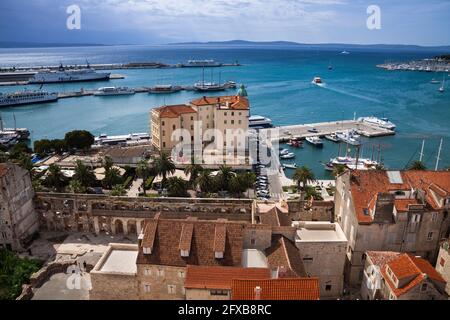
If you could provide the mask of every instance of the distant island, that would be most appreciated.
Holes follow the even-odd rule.
[[[390,44],[356,44],[334,43],[311,44],[288,41],[258,41],[236,40],[230,40],[228,41],[219,41],[197,42],[192,42],[170,43],[168,45],[176,46],[179,45],[192,45],[207,46],[211,45],[222,46],[287,46],[307,48],[318,49],[322,48],[333,49],[344,49],[348,50],[353,49],[374,49],[397,50],[410,50],[439,51],[450,51],[450,46],[426,46],[412,45]]]
[[[89,43],[51,43],[29,42],[22,42],[4,41],[0,41],[0,48],[38,48],[43,47],[41,48],[48,47],[75,47],[96,46],[109,46],[105,44]]]

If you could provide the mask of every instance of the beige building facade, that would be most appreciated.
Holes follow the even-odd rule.
[[[17,165],[8,163],[0,163],[0,248],[4,248],[10,250],[22,250],[31,239],[33,235],[37,232],[39,227],[38,216],[35,210],[33,201],[34,195],[29,172]]]
[[[450,296],[450,240],[446,238],[441,244],[436,264],[436,269],[441,275],[446,282],[446,286],[445,290],[448,295]]]

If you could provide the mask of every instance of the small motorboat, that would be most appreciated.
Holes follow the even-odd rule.
[[[295,154],[293,153],[286,153],[288,154],[281,155],[280,158],[283,159],[290,159],[295,158]]]
[[[317,147],[322,147],[323,145],[323,141],[319,137],[313,136],[315,137],[308,137],[307,136],[306,141],[313,145]]]
[[[319,77],[314,77],[313,81],[312,79],[312,84],[318,85],[319,86],[323,86],[324,84],[321,78]]]
[[[294,163],[290,164],[284,164],[282,165],[284,169],[296,169],[299,167],[295,164],[297,163]]]
[[[325,135],[325,139],[326,139],[333,142],[339,142],[339,139],[336,133],[332,133],[328,135]]]
[[[289,154],[289,150],[287,149],[284,149],[280,150],[279,154],[280,152],[280,155],[284,155]]]

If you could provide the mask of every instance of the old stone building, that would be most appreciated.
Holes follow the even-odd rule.
[[[34,209],[33,203],[34,191],[32,187],[30,176],[28,171],[14,164],[6,163],[0,163],[0,247],[12,250],[21,250],[38,230],[39,226],[37,213]]]
[[[394,300],[446,300],[448,297],[445,292],[446,281],[442,277],[432,266],[427,260],[407,253],[403,253],[387,251],[368,251],[366,254],[364,276],[361,287],[361,295],[363,299],[371,300],[375,299]]]
[[[436,269],[441,275],[446,282],[446,292],[450,297],[450,239],[445,239],[447,240],[442,241],[439,252],[436,264]]]
[[[247,98],[242,96],[237,95],[233,96],[205,97],[193,100],[188,104],[162,106],[158,108],[154,108],[150,113],[150,131],[152,135],[152,144],[159,150],[171,150],[174,146],[180,142],[188,144],[194,143],[196,122],[201,125],[201,132],[199,132],[200,142],[201,146],[203,141],[211,141],[220,139],[222,144],[230,143],[236,151],[239,148],[245,148],[245,142],[235,141],[227,141],[226,132],[229,129],[241,130],[245,134],[248,128],[249,102]],[[185,137],[177,136],[173,136],[174,131],[184,129],[190,134]],[[222,136],[220,137],[215,137],[216,134],[211,131],[216,128]]]
[[[440,240],[448,236],[450,219],[448,212],[450,208],[450,172],[420,171],[383,171],[379,170],[359,171],[354,170],[346,172],[338,177],[336,182],[335,205],[336,220],[342,228],[348,240],[346,270],[345,275],[348,282],[352,285],[358,285],[362,280],[366,255],[365,251],[388,251],[407,252],[424,258],[434,264],[437,257]]]

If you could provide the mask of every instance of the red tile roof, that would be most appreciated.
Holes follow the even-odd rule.
[[[416,199],[395,199],[394,201],[394,205],[398,212],[407,212],[410,204],[419,204],[419,201]]]
[[[266,212],[262,213],[259,214],[260,222],[262,224],[274,226],[291,226],[292,222],[288,215],[289,214],[287,214],[283,212],[275,206],[273,208]]]
[[[201,98],[190,101],[192,105],[198,106],[215,105],[219,105],[222,107],[229,103],[229,108],[237,110],[249,110],[249,102],[247,98],[240,96],[229,96],[209,97],[204,96]]]
[[[237,279],[270,279],[270,270],[266,268],[251,268],[229,267],[217,266],[213,267],[195,266],[188,265],[187,268],[185,283],[185,288],[210,289],[224,289],[230,290],[231,288],[232,280]]]
[[[400,190],[409,191],[411,188],[424,190],[425,195],[426,204],[434,209],[441,209],[440,205],[434,199],[431,195],[431,190],[436,190],[440,189],[439,193],[443,195],[443,191],[450,192],[450,171],[419,171],[409,170],[400,172],[403,183],[390,183],[387,172],[382,170],[355,170],[350,172],[350,187],[357,218],[360,224],[371,223],[373,220],[372,215],[364,215],[364,209],[368,209],[374,200],[379,193],[386,193]]]
[[[196,113],[196,110],[195,110],[190,106],[182,104],[183,105],[173,105],[163,106],[153,109],[160,113],[159,114],[160,118],[176,118],[180,116],[181,114],[192,113]]]
[[[253,280],[232,280],[232,293],[231,300],[256,300],[255,293],[256,286],[260,288],[259,300],[318,300],[320,296],[318,278],[294,278],[292,279],[287,278],[283,279]]]
[[[293,242],[281,235],[273,235],[271,247],[265,250],[266,255],[268,264],[271,269],[278,268],[279,272],[279,277],[302,277],[306,276],[306,274],[303,263],[298,249]]]
[[[247,222],[219,222],[211,220],[199,220],[167,219],[159,219],[156,224],[156,229],[154,234],[153,249],[151,254],[143,254],[143,248],[148,241],[147,237],[153,235],[144,231],[144,237],[140,246],[137,259],[137,264],[146,264],[176,266],[196,265],[211,266],[241,266],[244,227]],[[193,227],[189,256],[185,258],[181,256],[179,245],[183,227],[187,223],[192,223]],[[225,225],[225,244],[223,258],[219,259],[215,258],[214,236],[217,223],[220,225]],[[145,231],[148,223],[154,223],[152,219],[145,221]]]
[[[428,261],[422,258],[416,257],[406,253],[390,252],[384,252],[368,251],[367,254],[373,264],[378,266],[380,269],[383,277],[393,293],[398,297],[420,284],[427,277],[438,282],[446,282],[439,273],[438,273]],[[411,280],[401,287],[397,288],[387,273],[387,267],[389,267],[397,278],[401,281],[401,280],[410,278]]]

